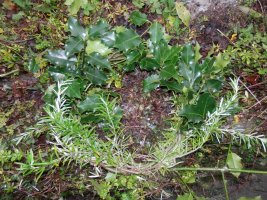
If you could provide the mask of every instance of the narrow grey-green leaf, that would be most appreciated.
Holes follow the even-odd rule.
[[[29,62],[27,68],[27,70],[33,73],[37,73],[35,72],[39,71],[40,68],[39,65],[33,57]]]
[[[160,41],[163,37],[163,33],[162,26],[160,23],[156,22],[154,22],[151,26],[149,30],[150,36],[152,43],[156,44],[160,42]]]
[[[137,11],[133,11],[130,16],[130,21],[134,24],[138,26],[140,26],[144,24],[146,21],[147,23],[147,15],[142,13],[141,12],[136,10]]]
[[[153,75],[152,75],[146,78],[143,82],[143,88],[145,93],[149,92],[157,88],[158,86],[159,88],[160,83],[160,79],[159,75],[155,75],[157,74]]]

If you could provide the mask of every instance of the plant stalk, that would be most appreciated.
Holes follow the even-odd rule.
[[[230,200],[229,197],[229,195],[227,187],[227,182],[226,182],[224,173],[222,170],[221,174],[222,172],[222,178],[224,186],[226,200]]]
[[[186,167],[182,167],[180,168],[173,168],[177,171],[202,171],[219,172],[238,172],[243,173],[260,174],[266,174],[267,176],[267,171],[256,170],[242,169],[236,169],[224,167],[225,168],[204,168],[206,167],[202,168],[198,168]]]

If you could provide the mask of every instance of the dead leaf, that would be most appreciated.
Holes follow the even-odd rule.
[[[176,2],[175,5],[176,10],[178,15],[181,20],[185,25],[185,26],[189,27],[190,23],[191,15],[189,11],[184,5],[182,2]]]

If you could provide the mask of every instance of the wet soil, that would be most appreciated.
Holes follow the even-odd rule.
[[[121,97],[121,108],[123,109],[124,113],[122,121],[125,129],[125,134],[132,137],[135,144],[143,146],[148,142],[148,144],[157,138],[157,135],[166,128],[168,127],[167,123],[167,119],[171,117],[172,106],[170,102],[170,94],[162,89],[158,89],[149,93],[145,94],[143,91],[143,80],[150,74],[144,71],[136,70],[137,71],[124,75],[123,80],[123,87],[117,90]]]

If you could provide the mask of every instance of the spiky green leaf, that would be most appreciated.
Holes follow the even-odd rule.
[[[200,96],[196,104],[197,105],[185,105],[182,110],[181,109],[180,115],[185,117],[190,121],[195,122],[193,123],[198,123],[204,120],[205,119],[208,112],[212,113],[214,110],[216,106],[216,102],[214,98],[212,97],[207,93],[201,95]]]
[[[81,94],[82,84],[81,85],[80,81],[76,80],[72,82],[68,87],[66,91],[66,95],[69,97],[74,98],[81,98]]]
[[[101,102],[99,95],[94,94],[92,95],[87,97],[84,101],[80,102],[77,106],[79,109],[81,113],[88,112],[95,112],[96,110],[96,109]]]
[[[152,43],[156,44],[160,42],[163,37],[163,33],[162,26],[160,23],[156,22],[154,22],[151,26],[149,30],[150,36]]]
[[[58,66],[64,66],[69,67],[74,66],[77,61],[77,58],[76,57],[72,57],[70,58],[67,56],[65,51],[63,50],[56,50],[52,51],[49,51],[47,56],[46,56],[49,61],[54,64]]]
[[[109,54],[110,52],[111,54],[111,49],[110,49],[102,43],[101,44],[100,40],[96,40],[92,41],[93,40],[88,40],[87,42],[86,53],[89,55],[94,52],[101,54],[103,56],[105,56]]]
[[[130,21],[134,24],[138,26],[140,26],[144,24],[146,21],[147,23],[147,15],[142,13],[139,11],[133,11],[130,16]]]
[[[98,69],[94,68],[88,68],[90,69],[86,69],[85,73],[87,77],[93,84],[98,85],[102,85],[106,83],[107,79],[107,78],[106,74],[102,71]]]
[[[159,68],[160,66],[159,64],[155,59],[151,58],[143,58],[140,63],[140,67],[142,70],[146,70],[150,71],[151,70],[155,70]]]
[[[104,21],[102,20],[98,22],[97,23],[97,24],[90,26],[89,31],[88,29],[88,33],[89,37],[93,39],[104,35],[109,29],[109,25]]]
[[[136,47],[141,43],[141,39],[139,35],[135,32],[132,30],[126,30],[126,31],[119,33],[116,38],[115,46],[121,50],[123,51],[127,51]]]
[[[115,32],[113,31],[109,31],[111,32],[107,32],[103,34],[101,38],[101,42],[107,46],[110,47],[114,46],[116,38],[115,37]]]
[[[80,37],[84,40],[86,39],[87,35],[86,31],[80,24],[77,19],[73,17],[69,17],[68,22],[68,27],[70,31],[72,36],[76,37]]]
[[[146,78],[143,82],[143,88],[145,93],[149,92],[157,88],[158,86],[159,88],[160,83],[160,79],[159,75],[155,75],[157,74],[153,75],[152,75]]]
[[[176,66],[172,65],[168,65],[161,69],[160,73],[160,77],[165,80],[169,80],[170,78],[175,77],[178,75],[178,70]]]
[[[66,43],[65,48],[66,55],[69,57],[74,55],[75,53],[79,53],[84,47],[84,40],[83,42],[82,38],[78,37],[70,37]]]
[[[89,64],[100,67],[101,68],[111,69],[111,67],[110,63],[107,58],[104,57],[100,54],[95,52],[93,53],[92,53],[88,55],[86,60]]]

